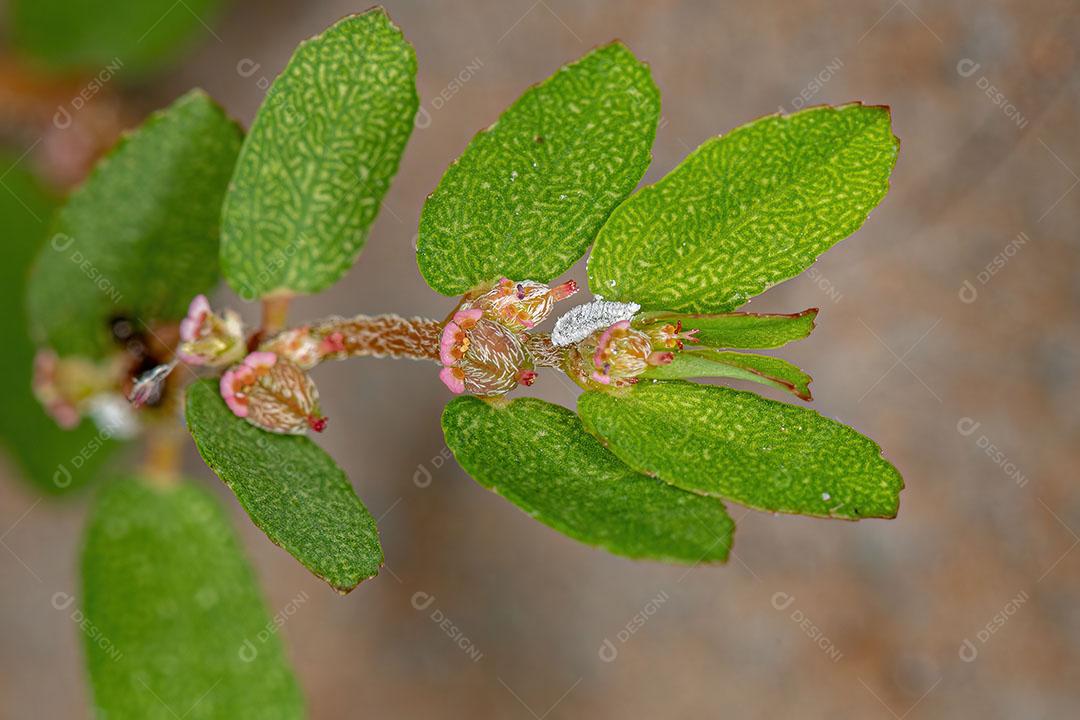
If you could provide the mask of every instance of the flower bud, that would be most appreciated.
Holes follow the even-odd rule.
[[[482,396],[500,395],[509,392],[519,383],[531,384],[535,378],[532,361],[520,336],[503,325],[486,318],[481,307],[458,310],[444,328],[440,340],[440,360],[444,366],[440,373],[440,378],[452,392],[459,394],[465,392]]]
[[[699,342],[695,336],[699,329],[683,331],[681,318],[674,323],[666,323],[662,325],[654,324],[642,330],[649,336],[654,347],[661,347],[682,350],[686,342]]]
[[[310,377],[294,363],[271,352],[249,353],[241,364],[235,365],[224,373],[220,381],[220,391],[227,405],[234,414],[263,429],[275,433],[300,435],[310,428],[320,433],[325,427],[328,420],[320,413],[318,392]]]
[[[578,377],[604,386],[621,387],[636,383],[639,376],[651,366],[669,364],[673,359],[672,352],[654,351],[651,339],[646,333],[633,329],[629,320],[621,320],[602,330],[595,331],[576,345],[576,359],[571,364]]]
[[[187,315],[180,323],[180,336],[181,342],[177,350],[178,358],[191,365],[206,365],[214,367],[226,366],[236,362],[245,355],[246,347],[242,323],[238,314],[231,310],[227,310],[220,316],[213,313],[205,295],[198,295],[191,302]]]
[[[504,277],[491,289],[468,303],[465,307],[482,309],[486,317],[497,322],[514,331],[521,331],[531,329],[544,320],[550,313],[555,303],[569,297],[577,292],[578,288],[575,282],[571,280],[549,289],[546,284],[528,280],[516,282]]]

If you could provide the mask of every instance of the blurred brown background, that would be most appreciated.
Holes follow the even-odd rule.
[[[783,353],[815,376],[815,407],[876,439],[907,480],[897,520],[853,523],[764,515],[732,507],[740,528],[729,566],[691,569],[633,562],[582,546],[536,523],[462,474],[443,446],[438,415],[448,396],[431,365],[371,360],[338,364],[316,372],[332,423],[323,440],[379,521],[388,567],[345,599],[336,595],[263,537],[191,450],[187,466],[225,499],[258,572],[272,612],[298,605],[282,630],[314,718],[577,718],[653,717],[1064,718],[1080,715],[1080,495],[1076,487],[1080,415],[1080,74],[1080,11],[1075,0],[801,2],[390,2],[385,4],[418,52],[421,119],[367,247],[353,273],[327,294],[297,302],[294,319],[360,311],[443,316],[451,303],[426,288],[415,266],[413,245],[419,210],[448,163],[525,88],[594,46],[618,36],[651,65],[665,105],[647,182],[656,181],[704,139],[776,109],[853,100],[890,105],[902,148],[890,195],[858,234],[831,251],[808,272],[753,301],[753,310],[822,309],[815,334]],[[48,602],[53,592],[77,589],[78,544],[89,496],[42,502],[3,465],[0,481],[0,718],[88,718],[89,712],[77,628]],[[336,0],[252,2],[235,1],[183,61],[154,83],[127,93],[138,108],[162,107],[193,84],[204,87],[246,125],[263,97],[259,81],[280,71],[297,42],[364,6]],[[546,373],[535,386],[539,395],[572,406],[574,391],[564,379]],[[468,640],[447,637],[439,612]]]

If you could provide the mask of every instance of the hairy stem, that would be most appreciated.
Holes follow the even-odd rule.
[[[319,360],[340,360],[352,357],[387,357],[439,361],[439,343],[442,325],[439,321],[419,317],[407,318],[390,314],[374,316],[360,315],[349,318],[331,317],[308,326],[286,332],[271,338],[261,345],[262,349],[290,355],[297,341],[296,332],[308,335],[319,344]]]
[[[561,348],[554,345],[549,334],[543,333],[535,333],[527,335],[526,346],[537,367],[548,367],[562,369],[567,348]]]

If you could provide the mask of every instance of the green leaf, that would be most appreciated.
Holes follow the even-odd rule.
[[[519,399],[503,404],[489,403],[474,397],[458,397],[447,406],[441,418],[447,444],[461,464],[481,485],[495,491],[541,522],[573,538],[620,555],[692,564],[726,560],[735,526],[721,502],[682,491],[629,469],[583,430],[579,419],[570,410],[535,399]]]
[[[192,297],[212,288],[218,279],[218,229],[221,200],[240,144],[241,131],[204,92],[192,91],[146,121],[141,128],[122,139],[66,202],[53,225],[53,235],[39,256],[29,287],[29,310],[36,338],[62,355],[104,356],[114,349],[109,320],[126,316],[142,326],[182,318]]]
[[[763,355],[721,351],[710,348],[695,348],[676,353],[673,362],[667,365],[651,367],[644,373],[645,377],[656,379],[674,379],[716,377],[723,377],[751,381],[789,392],[803,400],[810,401],[812,397],[809,387],[812,378],[796,366],[780,358]]]
[[[734,309],[771,286],[801,273],[832,245],[856,231],[885,194],[898,149],[887,107],[853,104],[836,108],[818,107],[787,116],[771,115],[704,143],[657,184],[644,188],[619,207],[600,231],[588,265],[590,288],[611,300],[636,302],[646,309],[691,312],[721,312]]]
[[[83,613],[73,606],[73,599],[62,591],[53,595],[53,606],[69,614],[81,626],[98,717],[148,720],[291,719],[303,717],[303,701],[278,636],[235,535],[215,499],[201,489],[187,483],[165,488],[151,486],[148,481],[130,479],[109,483],[93,509],[82,560]]]
[[[636,470],[653,475],[686,490],[724,498],[761,510],[850,519],[896,516],[903,482],[895,468],[880,456],[880,446],[850,428],[809,410],[768,400],[754,394],[726,388],[679,382],[643,382],[621,395],[588,392],[580,396],[577,407],[587,429],[602,439],[614,454]]]
[[[99,73],[105,68],[116,68],[121,72],[142,74],[172,60],[194,36],[212,32],[207,24],[215,21],[220,0],[114,0],[104,3],[99,0],[13,0],[11,22],[15,43],[35,61],[54,71],[69,70]]]
[[[221,258],[226,281],[244,298],[251,299],[274,293],[316,293],[335,283],[355,262],[390,184],[411,131],[418,102],[415,86],[416,62],[414,50],[380,7],[359,15],[347,16],[318,36],[300,44],[283,73],[274,81],[244,143],[223,211]]]
[[[424,207],[420,222],[417,259],[422,274],[432,288],[445,295],[457,295],[501,276],[545,282],[563,273],[583,254],[612,210],[630,193],[647,170],[659,115],[660,99],[648,68],[619,42],[596,49],[525,92],[493,125],[477,134],[460,157],[452,163]]]
[[[695,340],[705,346],[725,348],[776,348],[808,336],[814,330],[818,308],[811,308],[796,314],[763,314],[741,313],[705,314],[680,314],[665,312],[642,313],[633,321],[634,326],[642,329],[681,322],[683,330],[696,330]]]
[[[376,576],[383,560],[374,519],[359,499],[345,474],[324,451],[306,437],[270,434],[233,415],[222,400],[214,380],[202,380],[188,387],[186,423],[205,462],[231,489],[254,523],[274,542],[294,556],[306,567],[341,593],[350,592],[360,581]]]
[[[6,153],[0,153],[0,172],[4,173],[0,190],[0,227],[4,228],[4,261],[0,266],[0,304],[5,310],[0,315],[0,337],[5,339],[4,350],[0,355],[0,441],[16,460],[23,475],[37,490],[48,493],[63,493],[79,488],[92,478],[114,449],[114,443],[92,423],[87,421],[71,431],[62,430],[44,411],[31,390],[35,349],[30,340],[26,323],[25,296],[29,267],[45,241],[45,219],[51,215],[55,202],[14,158]]]

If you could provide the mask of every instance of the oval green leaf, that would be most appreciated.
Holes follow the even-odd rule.
[[[889,176],[897,158],[898,141],[891,132],[889,109],[885,107],[855,104],[838,107],[818,107],[786,116],[771,115],[704,143],[657,184],[644,188],[620,206],[599,232],[588,266],[590,288],[608,299],[636,302],[646,309],[688,312],[722,312],[734,309],[772,285],[800,274],[822,253],[857,230],[887,193]]]
[[[896,516],[903,482],[899,472],[881,456],[880,446],[850,428],[810,410],[771,401],[754,394],[720,387],[680,382],[645,382],[622,394],[587,392],[579,398],[578,409],[586,428],[633,469],[656,476],[684,490],[720,497],[760,510],[849,519]]]
[[[276,544],[285,549],[313,573],[342,593],[377,574],[384,558],[373,517],[359,499],[348,479],[332,458],[306,437],[270,434],[233,415],[222,400],[214,380],[202,380],[188,387],[186,421],[204,462],[229,486],[254,523]]]
[[[452,163],[425,204],[420,221],[417,257],[419,268],[430,287],[445,295],[458,295],[501,276],[546,282],[564,272],[584,254],[607,216],[635,187],[648,167],[660,109],[659,93],[648,69],[623,44],[616,42],[596,49],[525,92],[492,126],[478,133],[459,158]]]
[[[796,314],[764,314],[742,313],[702,314],[681,314],[666,312],[643,313],[634,319],[633,324],[636,328],[647,329],[668,324],[681,323],[683,331],[695,331],[694,340],[702,346],[721,348],[754,349],[776,348],[807,337],[814,330],[818,308],[811,308]]]
[[[193,296],[210,290],[218,280],[219,208],[241,143],[241,131],[205,93],[193,90],[165,110],[152,115],[139,129],[123,138],[71,195],[58,214],[49,240],[40,253],[29,286],[28,304],[36,339],[64,355],[104,356],[114,349],[109,320],[125,316],[145,328],[158,321],[182,319]]]
[[[80,487],[93,477],[115,447],[108,432],[100,430],[89,420],[71,431],[62,430],[44,411],[31,390],[35,350],[26,325],[26,286],[30,266],[46,239],[46,218],[50,217],[56,202],[13,157],[0,152],[0,172],[4,173],[0,195],[0,224],[5,230],[5,256],[0,268],[0,307],[6,309],[0,315],[0,336],[6,339],[4,352],[0,354],[0,440],[17,461],[24,477],[38,490],[52,494],[66,493]]]
[[[294,720],[304,716],[301,694],[243,552],[216,499],[191,484],[160,488],[136,479],[109,483],[93,509],[82,557],[83,612],[73,605],[76,599],[60,591],[52,596],[53,605],[81,625],[97,716],[157,720],[275,719]]]
[[[646,370],[644,377],[656,379],[674,379],[720,377],[744,380],[766,385],[788,392],[803,400],[810,401],[812,397],[809,385],[813,379],[798,367],[780,358],[755,354],[722,351],[705,347],[697,347],[676,353],[673,361],[667,365],[653,366]]]
[[[300,44],[282,74],[273,82],[245,140],[223,209],[221,259],[226,280],[246,300],[273,294],[309,294],[324,290],[343,276],[356,261],[388,189],[411,131],[418,103],[415,85],[416,59],[412,47],[382,9],[378,8],[342,19],[320,35]]]
[[[459,397],[448,404],[441,419],[447,444],[463,468],[485,487],[498,493],[544,524],[586,544],[599,546],[617,555],[691,564],[726,561],[731,546],[734,524],[720,501],[686,492],[631,470],[583,430],[580,420],[570,410],[536,399],[517,399],[504,404],[489,403],[474,397]]]

